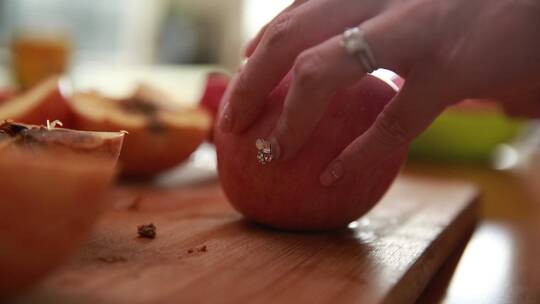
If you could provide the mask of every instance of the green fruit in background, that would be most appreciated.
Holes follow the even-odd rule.
[[[492,103],[487,103],[476,101],[468,101],[463,104],[449,108],[419,137],[411,144],[409,157],[414,159],[471,162],[488,162],[495,148],[500,144],[509,142],[519,134],[526,122],[522,120],[511,119],[507,117]]]

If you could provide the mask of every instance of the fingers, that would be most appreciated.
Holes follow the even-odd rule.
[[[342,36],[338,35],[327,41],[300,54],[295,62],[293,82],[285,102],[283,110],[274,130],[268,139],[272,145],[275,160],[286,160],[294,157],[311,135],[323,115],[332,95],[339,89],[350,85],[358,80],[366,73],[359,59],[346,53],[341,44]],[[385,14],[374,18],[362,25],[364,36],[374,55],[376,64],[381,67],[396,71],[407,73],[417,57],[424,57],[424,51],[421,47],[427,43],[421,33],[424,29],[413,26],[407,26],[392,30],[397,24],[403,22],[398,14]],[[394,41],[401,41],[400,48],[404,50],[406,55],[396,55]],[[410,35],[409,30],[419,35]],[[414,40],[410,37],[420,37]]]
[[[222,131],[241,132],[253,122],[260,112],[265,98],[290,69],[295,59],[301,51],[313,46],[342,31],[347,27],[357,24],[377,13],[386,1],[378,0],[352,1],[344,0],[328,1],[324,0],[310,0],[276,18],[266,29],[259,44],[240,74],[236,82],[232,83],[233,89],[230,99],[225,102],[230,102],[229,110],[230,124],[223,124]]]
[[[409,143],[432,123],[435,118],[445,109],[447,105],[453,102],[457,97],[443,93],[446,91],[439,85],[430,81],[433,77],[423,74],[419,77],[409,77],[403,88],[383,111],[372,126],[362,135],[347,147],[322,173],[319,178],[322,185],[329,186],[341,179],[354,176],[378,166],[384,166],[386,162],[404,157]]]
[[[296,59],[293,71],[294,75],[291,87],[285,101],[283,110],[275,128],[269,138],[273,149],[273,157],[277,160],[287,160],[294,156],[297,152],[308,139],[322,117],[335,91],[339,88],[348,86],[363,76],[366,72],[356,59],[346,54],[341,44],[341,36],[337,36],[320,45],[304,52]]]
[[[244,57],[249,58],[253,53],[259,44],[268,26],[268,24],[267,24],[263,26],[263,27],[252,40],[249,41],[244,52]]]

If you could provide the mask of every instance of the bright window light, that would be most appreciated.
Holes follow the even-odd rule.
[[[267,23],[281,11],[293,2],[292,0],[274,0],[270,1],[266,0],[245,0],[243,10],[244,11],[243,18],[243,39],[247,41],[254,37],[263,26]]]

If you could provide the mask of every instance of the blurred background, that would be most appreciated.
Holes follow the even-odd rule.
[[[105,0],[83,1],[57,0],[0,0],[0,85],[4,87],[13,86],[23,90],[35,84],[50,74],[65,73],[71,79],[75,90],[96,89],[114,97],[127,96],[139,82],[146,82],[177,95],[181,101],[192,105],[198,102],[207,73],[211,70],[219,70],[230,73],[239,67],[244,45],[275,15],[293,0],[230,0],[226,1],[210,0]],[[442,160],[491,164],[498,158],[497,167],[507,167],[515,163],[514,152],[508,144],[524,134],[531,134],[531,122],[506,118],[494,103],[470,101],[448,110],[411,148],[411,158]],[[501,155],[505,155],[505,161],[500,162]]]
[[[9,54],[10,46],[19,38],[30,35],[57,39],[58,46],[70,49],[70,65],[78,65],[96,62],[110,64],[217,64],[232,68],[236,67],[240,61],[241,47],[251,37],[274,15],[292,1],[286,0],[261,1],[257,0],[230,0],[226,1],[210,0],[100,0],[92,1],[46,0],[0,0],[0,60],[5,65],[9,64],[10,58]]]
[[[144,81],[183,96],[186,103],[195,103],[196,93],[203,82],[201,73],[208,67],[233,71],[239,66],[243,45],[269,20],[292,1],[288,0],[263,1],[257,0],[230,0],[226,1],[210,0],[107,0],[85,1],[53,0],[0,0],[0,86],[18,85],[24,87],[32,86],[47,74],[65,72],[71,77],[77,89],[97,88],[111,95],[124,95],[133,90],[134,82]]]

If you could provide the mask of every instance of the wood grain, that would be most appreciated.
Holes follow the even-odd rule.
[[[509,171],[499,171],[479,166],[432,163],[409,162],[405,172],[410,176],[466,180],[478,185],[482,193],[479,224],[463,250],[458,253],[453,262],[448,261],[425,289],[418,303],[459,303],[492,304],[527,303],[536,304],[540,303],[540,214],[540,156],[525,167]]]
[[[276,231],[246,221],[228,205],[216,182],[183,188],[158,188],[123,186],[114,190],[109,197],[116,207],[104,216],[80,254],[34,289],[14,300],[19,303],[330,303],[413,303],[420,294],[432,276],[452,251],[466,240],[476,221],[476,189],[469,184],[402,176],[380,204],[368,214],[352,224],[350,229],[324,234],[305,234]],[[137,225],[151,223],[157,225],[157,239],[137,238]]]

